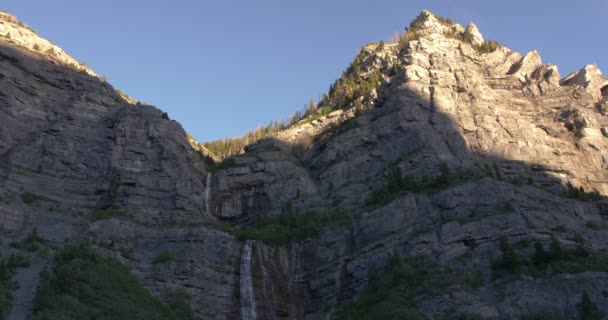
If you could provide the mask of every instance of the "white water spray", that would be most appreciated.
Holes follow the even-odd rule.
[[[212,173],[208,172],[206,180],[205,191],[205,200],[206,210],[207,214],[211,214],[210,208],[211,206],[212,183]]]
[[[268,296],[268,288],[270,285],[268,273],[262,256],[260,246],[256,244],[256,247],[263,278],[263,298],[264,306],[266,307],[268,316],[272,319],[276,319],[272,305],[272,303]]]
[[[253,320],[257,319],[255,298],[253,290],[252,273],[252,249],[253,241],[247,240],[243,246],[241,254],[240,275],[240,285],[241,319],[246,320]]]

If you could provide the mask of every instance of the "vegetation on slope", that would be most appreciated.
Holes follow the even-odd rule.
[[[478,288],[482,283],[481,272],[459,272],[440,266],[430,258],[421,256],[407,258],[403,260],[395,259],[391,262],[387,270],[381,273],[370,275],[369,285],[353,300],[344,303],[332,317],[337,320],[376,319],[429,319],[425,315],[418,311],[417,298],[427,294],[439,295],[451,286],[460,285],[472,289]],[[478,319],[478,317],[461,315],[461,319]]]
[[[563,196],[569,198],[585,201],[597,201],[606,199],[607,197],[602,195],[596,190],[590,192],[586,192],[584,188],[581,186],[578,188],[574,187],[569,181],[566,186],[566,190],[560,194]]]
[[[550,274],[569,273],[579,273],[588,271],[603,272],[608,272],[608,257],[592,251],[579,244],[576,248],[564,249],[555,237],[552,237],[547,250],[540,241],[534,242],[534,254],[529,260],[519,256],[505,237],[500,240],[500,246],[502,254],[500,258],[493,263],[493,269],[494,277],[501,277],[511,274],[525,274],[537,277],[547,276],[547,270],[551,270]]]
[[[12,308],[13,298],[13,291],[17,284],[12,279],[16,272],[16,268],[22,268],[29,267],[30,264],[28,256],[22,253],[18,253],[16,254],[11,254],[7,259],[0,259],[0,319],[5,319]]]
[[[288,203],[281,214],[273,216],[263,214],[259,217],[254,226],[238,229],[225,225],[220,226],[220,228],[237,236],[241,240],[257,240],[276,245],[286,245],[290,243],[316,237],[319,236],[322,231],[332,227],[347,226],[351,225],[352,219],[346,212],[336,209],[326,213],[318,213],[314,211],[299,213],[294,211],[288,201]]]
[[[465,171],[457,173],[452,172],[446,165],[442,167],[439,175],[434,178],[425,177],[421,179],[409,176],[403,176],[401,169],[397,166],[393,165],[388,168],[385,178],[385,182],[383,186],[374,190],[366,202],[367,208],[377,208],[386,204],[407,192],[422,193],[433,193],[461,183],[481,178],[481,176],[470,171]]]
[[[401,67],[398,63],[389,70],[382,70],[364,67],[370,59],[377,59],[377,54],[383,51],[386,47],[385,43],[382,41],[375,46],[375,50],[369,50],[369,45],[362,48],[350,65],[330,87],[328,93],[324,94],[317,104],[313,99],[301,110],[297,111],[286,120],[274,121],[266,125],[262,125],[254,130],[247,132],[242,136],[206,142],[203,145],[214,154],[223,159],[244,153],[245,146],[302,122],[308,122],[329,114],[332,110],[354,108],[356,112],[365,111],[371,107],[361,99],[383,84],[383,72],[390,76],[397,73]],[[495,51],[501,45],[496,41],[485,41],[479,45],[473,43],[473,39],[467,34],[460,32],[447,32],[445,36],[457,39],[469,44],[481,54]],[[419,32],[423,26],[420,21],[414,20],[404,33],[395,38],[399,52],[405,48],[410,41],[421,39]],[[441,23],[450,26],[455,23],[450,19],[436,16]]]
[[[182,296],[175,295],[168,299],[168,304],[164,303],[152,296],[139,280],[124,266],[114,259],[102,257],[86,246],[81,246],[66,248],[55,255],[55,266],[52,271],[42,270],[41,275],[41,281],[35,301],[31,320],[70,319],[95,319],[99,320],[124,319],[176,319],[193,319],[192,312]]]
[[[348,68],[343,72],[341,77],[330,86],[328,93],[323,95],[318,103],[311,99],[304,109],[297,111],[286,120],[274,121],[265,126],[260,126],[254,130],[246,133],[240,137],[222,139],[203,143],[208,150],[222,159],[243,153],[245,146],[275,133],[286,129],[300,122],[310,122],[328,114],[334,110],[353,107],[358,111],[366,110],[369,106],[364,105],[360,99],[382,84],[381,71],[376,69],[365,73],[361,68],[366,59],[373,57],[374,53],[363,47]]]
[[[366,110],[370,107],[363,102],[362,98],[380,86],[383,82],[382,73],[388,73],[389,77],[399,71],[399,65],[395,65],[391,70],[382,70],[370,68],[365,69],[364,66],[370,58],[376,59],[376,53],[382,52],[386,48],[386,44],[382,41],[375,46],[375,50],[368,50],[369,45],[362,48],[350,65],[330,87],[327,94],[323,94],[319,102],[315,103],[313,99],[301,110],[297,111],[286,120],[274,121],[265,126],[261,125],[254,130],[246,133],[242,136],[217,140],[204,143],[206,148],[222,159],[244,153],[244,147],[256,141],[288,128],[301,121],[308,122],[329,114],[333,110],[353,108],[358,112]],[[419,21],[414,20],[408,29],[395,40],[399,52],[411,41],[421,39],[418,32],[421,28]],[[495,50],[499,47],[499,43],[495,41],[486,41],[479,46],[473,45],[472,40],[463,32],[446,34],[446,36],[459,39],[470,44],[481,53],[487,53]],[[436,16],[441,22],[447,25],[455,24],[451,19]]]

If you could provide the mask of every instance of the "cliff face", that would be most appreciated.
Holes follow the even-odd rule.
[[[541,275],[528,272],[496,278],[496,262],[501,260],[500,241],[512,243],[521,261],[533,260],[534,248],[524,245],[536,241],[546,248],[556,241],[566,249],[578,247],[594,257],[605,257],[608,246],[608,205],[605,200],[585,201],[558,196],[565,191],[585,199],[578,187],[608,195],[608,104],[608,82],[594,65],[562,78],[554,65],[544,65],[536,50],[524,55],[486,41],[474,24],[464,27],[424,11],[410,26],[400,43],[366,46],[344,76],[373,83],[373,88],[329,114],[302,122],[248,147],[246,153],[208,169],[204,158],[213,158],[178,125],[155,107],[130,104],[89,70],[78,71],[66,66],[69,60],[37,51],[27,44],[45,42],[14,21],[0,15],[3,25],[14,29],[10,39],[0,39],[0,197],[0,216],[4,239],[19,240],[35,229],[51,251],[67,243],[89,242],[105,255],[113,256],[132,269],[156,295],[168,289],[184,289],[197,316],[206,319],[245,318],[313,318],[334,309],[367,287],[372,270],[386,270],[395,257],[426,256],[457,271],[478,274],[477,286],[451,285],[448,289],[416,296],[416,310],[433,319],[453,310],[491,317],[515,318],[548,310],[576,318],[583,290],[595,302],[605,301],[608,287],[608,266],[547,270]],[[343,210],[353,223],[325,228],[318,236],[280,246],[249,240],[243,244],[226,225],[250,229],[263,214],[278,215],[288,209],[299,214]],[[14,318],[28,314],[32,293],[17,291]],[[34,274],[53,259],[36,253],[31,267],[24,271]],[[22,276],[22,287],[36,287],[36,278]],[[155,259],[162,252],[171,252],[172,261],[160,263]],[[16,45],[16,33],[33,37],[25,44]],[[1,253],[15,251],[3,241]],[[601,311],[608,313],[608,305],[597,303]],[[397,186],[390,186],[398,171]]]
[[[437,316],[452,307],[490,317],[518,318],[522,315],[553,309],[572,317],[576,315],[581,291],[594,292],[596,301],[605,300],[601,288],[608,279],[604,273],[561,274],[544,278],[522,278],[509,282],[491,281],[491,261],[499,256],[499,238],[505,237],[512,242],[537,240],[547,244],[552,235],[570,246],[585,245],[605,254],[607,239],[606,228],[590,229],[595,223],[606,224],[606,203],[590,204],[556,197],[568,184],[607,194],[607,120],[604,109],[608,81],[593,64],[562,79],[556,66],[543,64],[536,50],[523,55],[501,46],[485,52],[483,46],[490,46],[473,24],[465,28],[423,11],[404,36],[412,39],[404,44],[371,45],[362,49],[359,76],[365,78],[380,70],[382,84],[360,99],[370,110],[358,113],[353,101],[351,109],[334,111],[325,117],[298,125],[249,147],[245,155],[234,158],[234,167],[216,172],[212,214],[247,226],[263,212],[277,213],[288,204],[303,212],[312,209],[320,211],[343,208],[362,216],[351,227],[325,232],[319,239],[303,242],[277,253],[275,249],[269,249],[269,257],[259,257],[259,265],[275,265],[279,255],[290,261],[282,272],[290,274],[291,302],[277,293],[278,306],[292,303],[291,316],[309,315],[352,296],[367,284],[370,268],[383,268],[392,256],[429,255],[449,265],[483,272],[485,281],[481,290],[456,289],[443,295],[421,298],[420,306],[427,314]],[[445,165],[453,172],[476,172],[483,176],[447,190],[429,194],[409,193],[372,210],[366,204],[375,190],[383,186],[391,167],[398,167],[404,175],[419,178],[437,177]],[[531,256],[529,248],[520,254]]]
[[[200,225],[209,218],[204,203],[206,170],[201,156],[192,148],[182,127],[159,110],[151,106],[130,104],[108,84],[84,69],[75,69],[66,65],[66,59],[35,50],[30,46],[17,45],[17,34],[34,34],[12,22],[9,28],[15,28],[10,39],[0,38],[0,198],[0,222],[3,239],[0,254],[4,257],[15,250],[9,247],[10,241],[19,241],[35,230],[49,247],[60,248],[65,243],[93,242],[108,243],[115,240],[114,254],[147,278],[147,283],[164,282],[173,276],[182,279],[176,281],[207,290],[215,286],[199,273],[215,273],[212,268],[199,266],[217,263],[207,257],[213,255],[225,265],[233,253],[229,250],[219,250],[230,240],[238,253],[238,245],[229,235],[202,228],[181,229],[176,226]],[[151,262],[157,254],[168,247],[185,253],[184,262],[179,267],[188,270],[189,277],[183,278],[168,271],[158,273]],[[30,306],[37,285],[28,283],[28,277],[20,277],[21,273],[37,274],[52,259],[33,254],[31,268],[21,271],[17,278],[23,279],[22,288],[29,287],[30,292],[20,290],[15,293],[15,309]],[[198,307],[204,316],[231,308],[216,304],[206,295]],[[232,296],[229,281],[213,294]],[[137,252],[129,261],[121,257],[117,249]],[[22,318],[28,310],[16,311],[10,318]],[[30,43],[42,43],[46,40],[35,37]],[[207,250],[218,251],[220,255],[201,253]],[[213,282],[222,282],[221,278],[213,276]],[[186,268],[188,260],[194,267]]]

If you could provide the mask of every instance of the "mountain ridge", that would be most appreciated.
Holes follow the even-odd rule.
[[[98,253],[127,267],[156,298],[178,289],[199,319],[273,318],[290,319],[373,317],[383,310],[430,320],[468,315],[479,318],[517,318],[549,314],[578,319],[582,302],[605,313],[608,282],[608,205],[603,195],[608,195],[606,93],[607,80],[593,65],[562,78],[555,66],[543,64],[536,50],[523,55],[486,40],[473,23],[465,28],[424,10],[395,44],[379,43],[366,46],[328,93],[302,120],[246,146],[244,152],[221,161],[160,110],[144,104],[132,105],[104,81],[12,41],[0,40],[0,178],[1,257],[19,253],[31,257],[32,265],[16,269],[14,279],[24,288],[35,288],[41,279],[30,276],[53,264],[53,255],[71,263],[63,248],[84,243]],[[24,319],[36,312],[34,292],[15,290],[11,319]],[[376,275],[396,275],[388,280]]]

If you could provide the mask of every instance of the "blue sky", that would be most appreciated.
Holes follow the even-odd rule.
[[[522,52],[538,49],[545,63],[557,64],[562,77],[590,63],[597,63],[608,75],[608,43],[606,35],[608,28],[608,0],[557,1],[553,0],[501,1],[476,0],[408,1],[313,0],[301,1],[269,0],[159,1],[5,0],[0,5],[81,61],[85,62],[100,75],[106,75],[113,85],[135,98],[165,110],[196,138],[202,141],[239,135],[261,124],[286,117],[302,107],[309,99],[319,97],[349,63],[362,45],[374,41],[391,39],[393,33],[402,31],[424,8],[465,25],[470,21],[475,22],[487,39],[495,39],[512,49]]]

